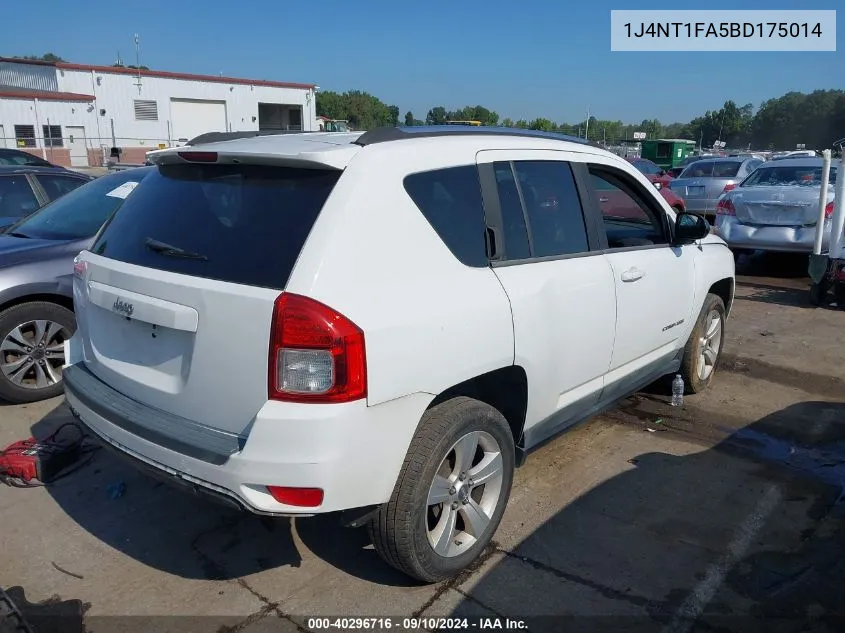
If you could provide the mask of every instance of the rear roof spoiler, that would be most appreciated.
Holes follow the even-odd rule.
[[[276,130],[268,131],[249,131],[227,132],[210,132],[202,134],[190,140],[185,144],[189,146],[220,142],[262,136],[296,134],[301,134],[305,131],[290,131]]]

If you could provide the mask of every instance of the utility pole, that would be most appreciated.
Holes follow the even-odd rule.
[[[586,114],[585,135],[585,140],[588,140],[589,123],[590,117],[590,113],[589,104],[587,105]]]
[[[139,94],[140,96],[142,88],[140,62],[140,39],[139,34],[136,33],[134,36],[134,41],[136,52],[136,59],[137,81],[135,85],[137,86]]]

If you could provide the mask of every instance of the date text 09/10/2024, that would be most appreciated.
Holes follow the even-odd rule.
[[[642,38],[677,38],[681,37],[692,38],[750,38],[754,37],[783,38],[822,38],[822,29],[820,23],[761,22],[757,23],[745,22],[656,22],[633,24],[629,22],[624,24],[627,37]]]
[[[416,630],[420,629],[435,630],[522,630],[527,629],[527,624],[524,620],[518,619],[491,617],[468,618],[456,617],[370,617],[341,617],[333,618],[324,617],[320,618],[308,618],[307,627],[311,630],[351,631],[368,630],[372,631],[387,630]]]

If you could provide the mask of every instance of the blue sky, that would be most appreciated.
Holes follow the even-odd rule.
[[[836,53],[635,53],[610,51],[610,10],[635,8],[780,9],[842,9],[841,0],[817,0],[810,6],[790,0],[693,2],[689,0],[644,4],[623,0],[488,0],[481,2],[390,3],[361,0],[356,2],[327,0],[315,3],[256,0],[236,2],[185,0],[130,2],[116,0],[95,3],[43,0],[15,3],[13,24],[30,24],[30,28],[4,29],[0,55],[56,53],[71,62],[110,65],[119,51],[125,63],[134,63],[133,32],[141,35],[141,63],[155,69],[314,83],[327,90],[362,89],[421,118],[435,104],[452,108],[480,104],[514,119],[544,116],[563,123],[583,119],[588,102],[593,116],[630,122],[655,117],[664,122],[685,121],[732,98],[740,105],[759,102],[791,90],[806,91],[824,88],[845,88],[845,47],[839,34]]]

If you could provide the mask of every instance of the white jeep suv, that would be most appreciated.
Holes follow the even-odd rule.
[[[150,153],[156,168],[130,195],[74,265],[77,332],[67,345],[64,378],[67,400],[75,416],[104,441],[159,475],[262,515],[303,516],[344,510],[349,524],[369,526],[375,546],[388,563],[425,582],[454,576],[480,554],[497,528],[509,497],[513,473],[530,449],[667,373],[681,372],[690,393],[704,389],[712,380],[734,291],[734,257],[701,217],[674,213],[646,178],[625,160],[576,139],[521,130],[414,127],[345,133],[267,135]]]

